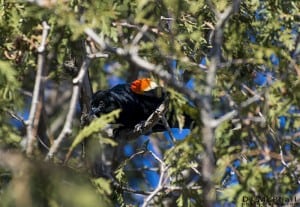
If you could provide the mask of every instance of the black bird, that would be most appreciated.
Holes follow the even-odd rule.
[[[102,90],[95,93],[92,98],[90,116],[95,116],[100,117],[101,115],[109,113],[117,109],[121,109],[118,119],[114,122],[119,126],[113,130],[113,136],[116,138],[125,136],[125,139],[132,139],[132,137],[127,137],[126,132],[134,130],[137,125],[142,123],[147,120],[150,115],[154,112],[167,97],[168,95],[167,91],[160,87],[154,82],[147,78],[143,78],[126,84],[120,84],[108,90]],[[119,158],[112,158],[112,146],[105,146],[105,148],[101,150],[101,154],[91,155],[92,171],[95,176],[106,176],[110,168],[113,168],[106,163],[113,163],[113,161],[106,162],[109,160]],[[151,132],[155,132],[166,131],[167,129],[162,123],[158,122],[152,129]],[[178,123],[171,121],[171,120],[175,113],[171,110],[168,114],[168,122],[171,128],[174,127],[178,128]],[[185,115],[185,124],[184,128],[190,127],[192,119]],[[96,149],[87,151],[97,152],[98,149],[94,143],[89,141],[90,142],[89,146],[92,148],[96,147]],[[125,133],[122,133],[123,128]]]
[[[91,110],[90,115],[95,115],[99,118],[102,114],[106,114],[116,109],[121,109],[119,117],[116,121],[116,124],[120,124],[124,128],[128,129],[132,129],[138,124],[146,120],[159,106],[165,99],[167,95],[166,91],[148,78],[142,78],[144,79],[139,79],[130,83],[117,85],[111,89],[98,91],[93,95],[91,103]],[[165,131],[165,128],[161,125],[153,128],[153,131]],[[192,119],[188,118],[187,117],[185,126],[189,125]],[[172,125],[170,127],[178,127],[178,124]]]

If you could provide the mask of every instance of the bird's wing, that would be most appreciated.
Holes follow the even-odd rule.
[[[133,93],[137,94],[151,97],[160,98],[164,95],[162,89],[162,87],[158,86],[156,82],[155,82],[149,78],[141,78],[143,79],[138,79],[134,81],[130,84],[130,89]]]

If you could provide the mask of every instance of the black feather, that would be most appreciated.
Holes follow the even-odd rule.
[[[147,119],[151,113],[153,113],[160,104],[161,104],[165,97],[165,93],[160,96],[151,96],[133,93],[130,88],[130,84],[120,84],[107,90],[97,92],[93,95],[91,105],[91,114],[94,114],[99,117],[101,114],[105,114],[110,112],[116,109],[121,109],[120,117],[116,120],[118,124],[122,124],[126,128],[133,128],[137,124]]]
[[[128,129],[132,129],[138,124],[146,120],[159,106],[163,102],[167,95],[167,93],[162,87],[158,87],[154,89],[143,94],[138,94],[133,92],[130,88],[130,84],[119,84],[112,88],[107,90],[102,90],[95,93],[92,98],[90,115],[95,115],[99,118],[102,114],[106,114],[113,111],[117,109],[121,109],[121,113],[116,121],[116,124],[120,124],[123,128]],[[175,115],[174,111],[170,111],[167,116],[168,122],[171,128],[178,128],[178,123],[174,117]],[[193,122],[192,118],[184,112],[185,119],[184,128],[190,128]],[[165,126],[160,122],[152,128],[152,132],[157,132],[166,130]]]

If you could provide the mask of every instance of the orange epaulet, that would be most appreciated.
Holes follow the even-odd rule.
[[[143,94],[148,91],[152,90],[158,87],[158,85],[153,81],[149,78],[144,78],[136,80],[131,83],[130,88],[134,93],[139,94]]]

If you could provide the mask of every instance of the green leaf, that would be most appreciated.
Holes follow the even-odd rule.
[[[97,179],[92,179],[92,181],[94,184],[95,186],[96,184],[97,189],[101,194],[105,194],[109,195],[113,192],[112,191],[110,184],[111,183],[110,181],[103,178],[95,178]]]
[[[100,142],[100,143],[105,145],[109,145],[113,147],[118,145],[119,144],[115,141],[109,138],[101,137]]]
[[[70,151],[71,151],[86,138],[87,138],[93,134],[99,132],[108,124],[114,121],[116,117],[118,117],[120,110],[116,110],[108,114],[104,115],[94,120],[87,126],[82,129],[75,138],[69,150]],[[108,141],[108,139],[102,139],[102,141],[107,143],[110,144],[115,145],[116,143],[112,141]]]
[[[123,167],[121,167],[115,171],[116,177],[116,178],[119,182],[123,182],[122,181],[124,178],[125,173],[123,169]]]
[[[178,207],[183,207],[184,202],[183,195],[181,194],[176,201]]]

